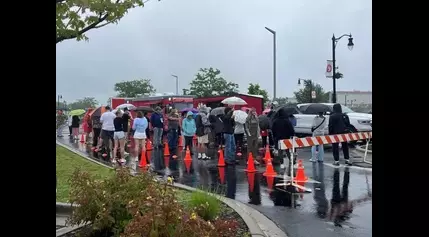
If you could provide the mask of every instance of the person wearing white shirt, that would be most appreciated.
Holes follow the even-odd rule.
[[[111,110],[110,106],[105,106],[106,112],[103,113],[100,118],[100,122],[102,123],[101,137],[103,141],[103,144],[105,148],[107,153],[109,154],[111,150],[110,149],[110,142],[114,143],[114,131],[115,129],[114,124],[114,120],[116,116]]]
[[[327,126],[327,120],[325,116],[324,117],[323,112],[319,112],[319,114],[314,118],[312,126],[313,137],[319,136],[323,136],[324,134],[325,129]],[[323,162],[324,160],[324,149],[323,145],[316,145],[311,148],[311,153],[312,153],[310,161],[313,162]]]

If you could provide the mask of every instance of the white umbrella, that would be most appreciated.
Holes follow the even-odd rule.
[[[247,113],[241,110],[234,110],[233,114],[234,116],[234,121],[239,123],[244,124],[246,121],[248,115],[247,114]]]
[[[116,109],[121,109],[123,110],[125,108],[129,108],[127,109],[132,110],[136,109],[136,106],[133,105],[128,103],[124,103],[126,104],[122,104],[116,107]]]
[[[232,96],[234,97],[229,97],[224,99],[224,100],[221,101],[221,103],[229,105],[247,105],[247,102],[242,99],[238,97]]]

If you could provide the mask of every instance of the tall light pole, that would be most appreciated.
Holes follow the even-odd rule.
[[[345,36],[348,36],[349,38],[348,46],[349,50],[352,50],[354,45],[353,40],[351,33],[349,34],[344,34],[338,38],[337,39],[333,33],[332,40],[332,53],[333,67],[332,72],[333,70],[333,77],[332,75],[333,81],[333,88],[332,99],[332,103],[336,103],[337,100],[336,95],[336,68],[335,49],[337,44],[339,40]]]
[[[267,27],[264,28],[269,31],[269,32],[273,34],[273,102],[276,98],[276,31],[273,30]]]
[[[176,78],[176,95],[179,95],[179,91],[178,76],[176,75],[171,75],[171,76]]]
[[[57,108],[59,111],[60,107],[60,99],[62,99],[62,95],[58,95],[57,98]]]

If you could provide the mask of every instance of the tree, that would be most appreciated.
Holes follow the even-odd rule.
[[[304,88],[299,90],[298,92],[294,92],[295,96],[296,99],[298,103],[310,103],[308,102],[317,103],[324,103],[329,101],[329,93],[325,93],[323,89],[319,84],[315,83],[314,83],[310,80],[304,80]],[[316,98],[311,98],[311,92],[312,90],[316,92]]]
[[[232,82],[228,82],[219,74],[221,73],[219,69],[214,69],[212,67],[208,68],[200,68],[199,72],[196,74],[195,78],[191,81],[190,85],[189,94],[198,97],[205,97],[215,95],[221,95],[238,92],[238,84]]]
[[[150,79],[137,79],[139,80],[126,81],[115,83],[114,88],[115,92],[118,92],[117,96],[120,97],[136,97],[140,95],[153,93],[156,91],[152,85]]]
[[[69,108],[73,110],[78,109],[94,108],[95,107],[98,105],[98,101],[93,97],[84,97],[83,99],[79,99],[74,102],[69,104]]]
[[[288,104],[288,99],[285,97],[278,97],[273,101],[277,102],[277,106],[283,106]]]
[[[343,74],[340,72],[336,72],[335,74],[335,78],[338,79],[339,79],[343,78]]]
[[[264,105],[269,99],[268,96],[268,92],[265,90],[260,88],[260,85],[256,83],[257,84],[249,83],[248,92],[247,92],[248,94],[257,95],[262,95],[263,97],[263,101]]]
[[[57,100],[56,103],[56,109],[64,110],[68,108],[68,106],[66,102],[65,101],[63,102],[59,102],[59,104]]]
[[[83,40],[88,40],[85,34],[90,30],[100,28],[109,24],[113,23],[117,24],[120,20],[131,9],[137,7],[143,7],[146,1],[140,0],[56,0],[56,43],[62,42],[62,41],[76,38],[78,41]]]

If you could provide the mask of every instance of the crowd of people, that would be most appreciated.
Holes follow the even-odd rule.
[[[153,145],[155,149],[163,148],[163,138],[166,137],[170,150],[177,150],[179,137],[184,136],[184,149],[190,148],[191,153],[197,152],[197,159],[212,159],[207,153],[207,148],[224,148],[225,162],[231,165],[235,164],[245,150],[252,153],[255,158],[255,164],[259,164],[262,159],[259,149],[269,146],[278,162],[283,163],[283,158],[290,158],[290,152],[279,150],[278,141],[284,139],[289,139],[295,136],[294,126],[296,126],[296,119],[283,108],[269,111],[266,115],[270,121],[268,126],[261,126],[255,107],[246,109],[247,116],[244,122],[235,118],[234,107],[226,106],[224,112],[217,115],[210,114],[210,108],[201,104],[196,115],[191,111],[180,114],[175,108],[171,109],[168,115],[164,116],[161,108],[157,106],[149,118],[147,112],[138,111],[134,119],[127,108],[113,112],[109,106],[104,107],[106,111],[100,116],[90,116],[89,110],[82,119],[82,124],[87,144],[91,144],[93,150],[105,149],[106,152],[113,151],[110,157],[112,162],[116,162],[117,153],[120,157],[120,162],[125,162],[124,157],[129,154],[124,150],[127,140],[134,139],[135,148],[134,153],[134,158],[137,162],[139,151],[145,151],[146,140],[153,136]],[[323,136],[327,125],[330,134],[340,134],[348,132],[350,123],[346,114],[342,113],[340,104],[333,106],[334,113],[329,116],[329,124],[323,112],[314,117],[312,129],[313,136]],[[70,138],[78,140],[80,120],[78,116],[67,116],[60,110],[57,115],[57,137],[63,137],[63,124],[68,123],[70,131]],[[310,162],[324,162],[324,152],[323,145],[312,147]],[[333,144],[334,165],[339,165],[339,143]],[[345,162],[350,165],[348,145],[345,141],[342,145]],[[193,140],[196,136],[198,146],[193,150]],[[263,140],[260,148],[259,144],[259,136]],[[92,142],[88,138],[92,132]]]

